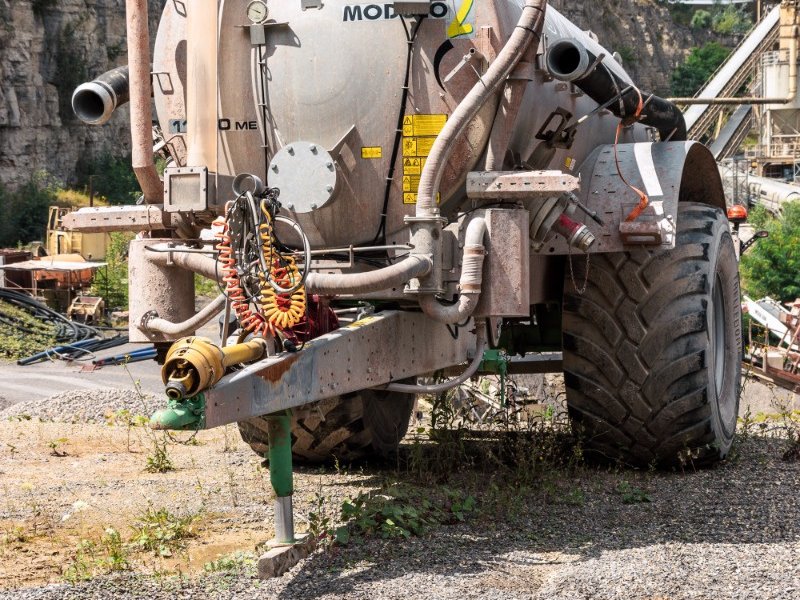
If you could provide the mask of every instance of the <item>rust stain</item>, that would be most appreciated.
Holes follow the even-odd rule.
[[[281,361],[270,365],[257,372],[256,375],[272,383],[275,383],[279,381],[299,358],[299,354],[294,354]]]

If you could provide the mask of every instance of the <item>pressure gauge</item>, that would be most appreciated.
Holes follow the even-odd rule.
[[[257,24],[261,24],[267,19],[268,13],[268,9],[264,0],[252,0],[247,6],[247,16],[252,23]]]

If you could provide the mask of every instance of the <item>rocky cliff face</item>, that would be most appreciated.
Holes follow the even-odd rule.
[[[708,31],[695,31],[674,23],[665,3],[658,3],[654,0],[600,0],[596,2],[584,2],[576,0],[551,0],[550,4],[581,28],[595,33],[600,43],[608,49],[621,55],[624,66],[641,89],[665,96],[669,95],[671,72],[682,62],[692,47],[699,46],[710,39]]]
[[[129,150],[128,111],[120,109],[104,127],[91,127],[76,121],[70,112],[71,91],[80,83],[126,61],[124,0],[0,0],[0,184],[13,189],[26,182],[41,169],[67,183],[73,180],[78,161],[111,151],[118,156]],[[643,90],[667,94],[671,70],[681,62],[688,49],[704,42],[703,35],[673,24],[668,9],[652,0],[600,0],[596,3],[574,0],[552,0],[552,5],[583,28],[592,30],[604,45],[622,56],[626,67]],[[164,0],[149,0],[152,40]]]
[[[125,44],[125,0],[0,0],[0,183],[9,188],[15,188],[30,180],[37,171],[44,170],[67,183],[72,179],[79,159],[90,159],[110,150],[118,155],[129,152],[128,113],[121,109],[103,128],[83,125],[72,116],[70,104],[72,90],[80,83],[126,61]],[[163,0],[150,0],[153,36]]]

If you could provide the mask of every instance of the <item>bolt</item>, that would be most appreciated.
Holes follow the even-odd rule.
[[[293,147],[289,146],[288,148],[287,146],[287,152],[291,155],[293,156],[295,153]]]
[[[333,163],[329,161],[329,162],[326,163],[326,167],[331,170],[335,169],[334,168]]]
[[[329,185],[327,186],[326,187],[326,191],[330,193],[333,191],[333,186]]]
[[[317,204],[313,203],[310,206],[311,209],[314,210],[318,208]]]
[[[313,154],[317,154],[317,149],[316,145],[312,145],[310,146],[310,150]]]
[[[272,171],[274,172],[278,172],[278,166],[275,164],[274,163],[271,167]]]

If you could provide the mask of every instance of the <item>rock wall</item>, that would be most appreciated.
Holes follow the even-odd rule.
[[[674,22],[665,3],[658,3],[654,0],[599,0],[595,2],[583,2],[576,0],[551,0],[550,4],[581,28],[590,30],[596,34],[600,43],[613,52],[618,52],[623,58],[624,66],[641,89],[665,96],[669,95],[671,72],[681,64],[692,47],[699,46],[712,39],[709,31],[695,31]],[[725,43],[733,40],[719,40]]]
[[[125,42],[125,0],[0,0],[0,184],[13,189],[25,183],[40,169],[67,183],[73,182],[78,161],[110,151],[122,156],[129,151],[128,111],[124,107],[103,127],[87,126],[75,120],[69,107],[72,90],[80,83],[126,61]],[[662,94],[668,94],[671,71],[681,62],[690,48],[707,41],[707,32],[697,33],[673,23],[667,8],[653,0],[599,0],[593,3],[574,0],[552,0],[552,5],[581,27],[592,30],[606,47],[620,53],[628,70],[642,89]],[[152,40],[164,0],[149,0]]]
[[[72,181],[79,159],[91,158],[109,150],[116,155],[128,154],[130,145],[127,109],[119,110],[104,127],[88,126],[74,119],[69,105],[72,91],[76,85],[126,61],[125,34],[125,0],[0,0],[0,184],[13,189],[30,180],[37,171],[44,170],[65,183]],[[150,0],[152,38],[163,0]]]

